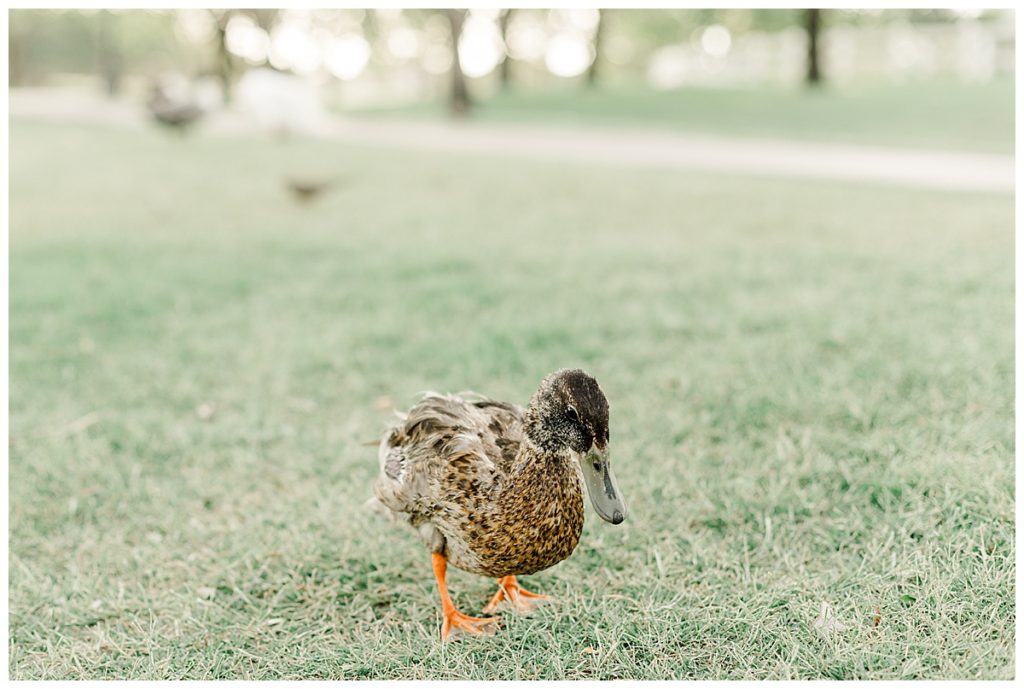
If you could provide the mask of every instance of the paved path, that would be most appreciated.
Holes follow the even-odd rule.
[[[775,176],[872,182],[936,189],[1002,192],[1014,191],[1014,161],[1012,156],[746,138],[733,138],[623,129],[578,128],[469,122],[449,123],[349,121],[332,125],[325,134],[350,143],[396,146],[431,150],[482,153],[541,160],[658,167]]]
[[[448,152],[485,154],[539,160],[654,167],[799,178],[856,181],[932,189],[1012,193],[1014,189],[1014,156],[763,139],[690,135],[623,127],[611,128],[500,124],[475,122],[437,122],[325,118],[306,133],[358,145],[397,147]],[[17,116],[103,121],[124,126],[144,126],[146,114],[137,106],[77,94],[71,102],[67,93],[40,89],[11,91],[10,112]],[[211,117],[204,125],[210,132],[231,133],[253,129],[254,125],[238,115],[224,112]]]

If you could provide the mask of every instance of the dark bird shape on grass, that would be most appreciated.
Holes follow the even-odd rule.
[[[319,180],[290,178],[286,179],[286,186],[293,195],[296,200],[303,203],[309,202],[322,195],[323,193],[336,186],[341,177],[334,177],[332,178]]]
[[[626,518],[626,506],[609,463],[609,406],[595,379],[579,369],[561,369],[544,378],[526,409],[469,392],[455,395],[426,394],[382,439],[379,446],[380,472],[374,487],[376,499],[416,531],[430,549],[442,607],[441,637],[448,640],[454,633],[493,634],[499,618],[466,616],[454,607],[446,586],[446,568],[449,563],[461,570],[497,579],[498,591],[482,610],[486,614],[505,607],[527,614],[549,598],[522,588],[515,577],[539,572],[569,557],[580,539],[584,518],[584,487],[600,518],[617,525]]]
[[[203,116],[204,110],[191,100],[180,100],[169,97],[161,88],[157,87],[147,102],[147,106],[153,118],[160,124],[182,133],[184,133]]]

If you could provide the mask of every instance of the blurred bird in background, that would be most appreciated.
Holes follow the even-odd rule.
[[[285,181],[286,187],[298,203],[308,203],[319,197],[329,190],[338,188],[341,179],[340,175],[325,179],[299,178],[288,177]]]
[[[186,133],[192,125],[202,117],[203,111],[197,103],[190,98],[179,95],[171,95],[163,84],[157,83],[154,87],[152,93],[147,102],[147,107],[151,115],[158,123],[182,134]]]

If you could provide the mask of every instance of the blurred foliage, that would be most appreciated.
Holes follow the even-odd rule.
[[[37,81],[52,73],[90,73],[100,70],[101,39],[105,34],[123,64],[138,72],[150,72],[169,68],[190,69],[196,50],[182,42],[175,32],[176,17],[173,11],[49,10],[12,10],[9,15],[9,49],[12,83]]]
[[[202,10],[14,10],[10,12],[10,59],[12,84],[39,83],[54,74],[89,74],[103,71],[103,53],[116,56],[118,64],[131,73],[151,76],[169,68],[193,74],[214,70],[215,32],[211,31],[206,42],[188,36],[181,30],[179,19],[182,12],[198,13]],[[713,23],[722,24],[735,34],[750,31],[777,31],[800,26],[802,9],[699,9],[633,10],[613,9],[602,11],[606,41],[624,40],[629,46],[629,65],[638,66],[663,45],[689,40],[695,30]],[[385,67],[389,66],[385,34],[395,18],[395,10],[348,10],[313,10],[309,19],[317,28],[332,32],[358,30],[373,47],[373,61]],[[825,26],[840,24],[875,25],[890,22],[950,22],[960,18],[953,10],[826,10]],[[444,35],[437,10],[401,10],[403,22],[432,33],[436,40]],[[271,10],[231,10],[251,15],[263,28],[269,28],[283,13]],[[548,9],[520,9],[515,12],[544,22],[550,20]]]

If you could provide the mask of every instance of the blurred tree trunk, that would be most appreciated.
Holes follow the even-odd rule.
[[[460,64],[458,46],[462,28],[468,10],[446,9],[444,11],[449,21],[451,28],[452,47],[451,88],[451,97],[450,106],[453,114],[459,116],[468,114],[472,105],[468,92],[465,77]]]
[[[226,29],[234,10],[227,9],[225,10],[208,10],[213,14],[216,24],[215,39],[215,64],[213,72],[221,84],[225,104],[230,102],[233,88],[234,72],[234,60],[226,45]]]
[[[806,81],[807,85],[814,87],[820,85],[823,79],[820,62],[821,9],[806,9],[805,14],[805,27],[808,38],[808,55]]]
[[[9,86],[21,86],[25,81],[25,49],[26,45],[25,36],[15,20],[15,15],[12,10],[9,14],[9,41],[8,45],[9,63]]]
[[[500,82],[502,89],[508,89],[511,85],[511,63],[512,59],[508,53],[508,28],[514,9],[505,9],[500,16],[499,24],[502,40],[505,47],[505,57],[500,66]]]
[[[598,63],[600,59],[602,51],[603,30],[605,21],[605,13],[598,9],[598,19],[593,40],[594,57],[586,72],[586,82],[588,86],[593,87],[597,85],[598,73]]]
[[[97,54],[98,68],[109,97],[115,97],[120,90],[123,68],[122,60],[117,44],[116,17],[108,10],[101,10],[98,17],[97,48]]]

